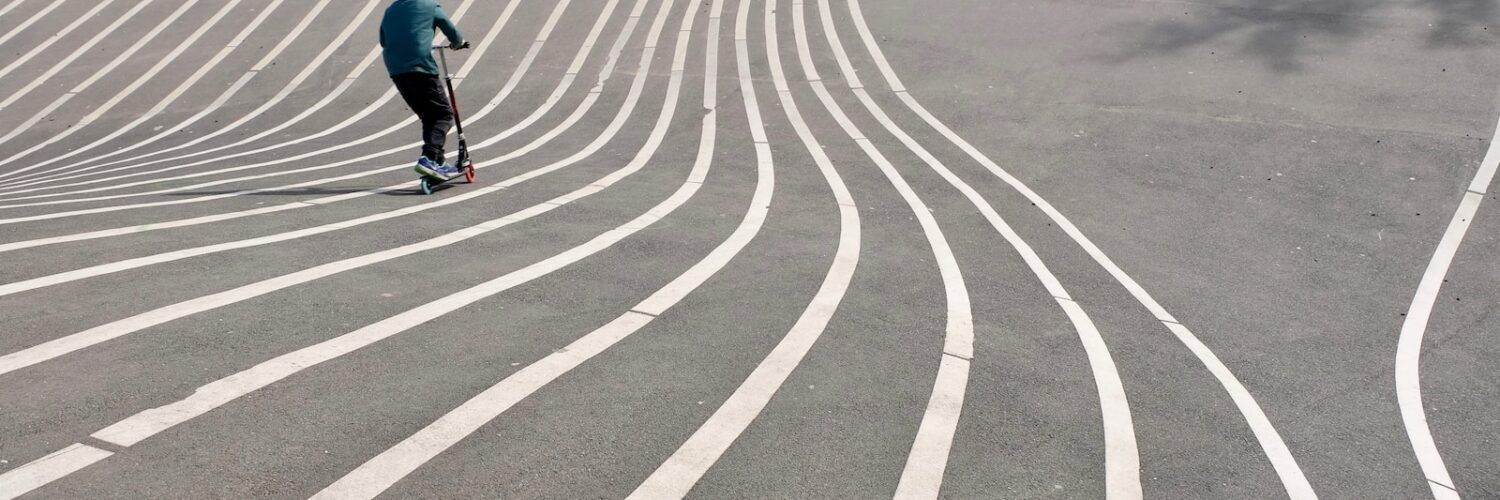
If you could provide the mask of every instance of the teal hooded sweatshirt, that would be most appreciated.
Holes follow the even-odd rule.
[[[463,37],[435,0],[394,0],[386,10],[380,26],[380,43],[383,49],[382,56],[389,74],[394,75],[415,72],[438,75],[438,68],[431,52],[434,38],[434,28],[442,30],[448,41],[462,43]]]

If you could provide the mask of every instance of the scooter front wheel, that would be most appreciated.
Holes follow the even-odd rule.
[[[467,183],[473,183],[475,178],[475,167],[471,164],[466,167],[464,175]]]

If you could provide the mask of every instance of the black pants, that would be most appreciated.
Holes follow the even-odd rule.
[[[391,76],[395,86],[405,101],[422,123],[422,136],[423,142],[422,155],[436,163],[444,163],[444,148],[447,134],[454,124],[454,117],[443,82],[438,76],[419,72],[411,72]]]

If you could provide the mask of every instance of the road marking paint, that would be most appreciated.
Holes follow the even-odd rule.
[[[111,456],[112,452],[82,444],[74,444],[46,456],[0,475],[0,500],[9,500]]]
[[[238,302],[341,272],[452,244],[546,212],[563,203],[543,203],[499,219],[420,242],[328,263],[233,289],[162,307],[0,356],[0,375],[43,362],[165,322]],[[501,182],[458,196],[423,206],[409,207],[392,211],[400,215],[468,199],[509,187],[578,162],[598,151],[624,127],[639,100],[647,78],[654,48],[644,48],[640,64],[624,104],[614,119],[598,137],[581,151],[547,166],[518,175]],[[376,214],[368,217],[302,230],[312,234],[348,227],[387,215]],[[642,160],[630,164],[593,184],[606,186],[618,180],[620,173],[632,173],[645,165]],[[612,58],[617,57],[636,24],[630,21],[613,48]],[[663,139],[655,133],[642,148],[655,147]],[[150,263],[126,261],[118,264],[121,268],[139,267]],[[475,168],[501,163],[506,157],[479,164]],[[184,258],[201,249],[189,249],[175,258]],[[60,280],[82,279],[64,274],[51,279]],[[571,127],[572,123],[564,122],[553,133]],[[109,269],[85,269],[94,273],[114,272]],[[47,281],[25,285],[33,288],[48,285]],[[220,251],[233,248],[235,242],[216,249]],[[416,181],[409,181],[398,186],[412,186]],[[172,254],[159,257],[170,260]],[[637,3],[637,11],[645,5]]]
[[[134,80],[74,124],[50,136],[11,156],[14,159],[22,159],[46,147],[64,140],[97,120],[133,94],[178,58],[220,22],[239,4],[242,0],[228,0],[209,19],[203,22],[179,44]],[[72,90],[75,94],[80,93],[131,57],[195,5],[196,0],[189,0],[174,11],[112,61]],[[57,155],[36,166],[54,163],[70,157],[78,150],[73,152]]]
[[[331,57],[333,53],[347,41],[381,2],[377,0],[369,0],[342,32],[310,61],[308,65],[275,95],[261,103],[256,109],[242,116],[227,126],[183,144],[154,151],[151,155],[160,154],[192,146],[231,131],[259,116],[289,96]],[[345,80],[331,93],[307,109],[320,109],[348,88],[349,81]],[[172,161],[220,150],[229,146],[222,146],[194,153],[151,161],[135,165],[138,167],[168,161]],[[374,58],[380,53],[377,46],[355,68],[351,74],[357,74],[373,64]],[[75,173],[99,167],[76,167],[71,165],[33,175],[45,175],[63,170],[68,170]],[[39,163],[12,170],[11,175],[19,174],[42,167],[46,163]],[[268,61],[264,59],[253,69],[257,71],[263,68]],[[10,177],[9,181],[18,181],[21,177]],[[123,59],[117,59],[111,65],[121,63]],[[290,119],[281,124],[293,123]]]
[[[1289,496],[1298,499],[1316,498],[1316,494],[1281,437],[1247,389],[1219,359],[1188,329],[1182,325],[1137,282],[1115,263],[1058,210],[1017,178],[1007,172],[934,116],[906,90],[876,43],[861,13],[858,0],[849,0],[848,4],[852,19],[860,37],[889,86],[906,107],[986,169],[1033,203],[1108,272],[1195,354],[1231,397],[1275,469]]]
[[[1398,404],[1407,436],[1434,497],[1440,499],[1458,499],[1459,494],[1433,438],[1426,415],[1421,393],[1420,362],[1423,341],[1431,314],[1443,281],[1472,222],[1500,163],[1500,124],[1495,134],[1475,176],[1463,195],[1461,201],[1438,244],[1417,288],[1401,328],[1395,360],[1394,374]]]
[[[24,0],[15,0],[0,8],[0,18],[1,18],[26,1]],[[6,39],[14,35],[7,34]],[[19,30],[19,26],[18,28],[13,28],[13,30]],[[1,40],[0,43],[4,43]]]
[[[685,183],[675,193],[644,214],[629,222],[559,254],[417,308],[412,309],[326,341],[285,354],[198,388],[191,396],[167,405],[143,411],[91,434],[90,438],[127,448],[149,437],[317,364],[339,357],[560,269],[605,249],[648,226],[662,216],[687,202],[701,186],[697,183]],[[643,168],[663,140],[677,104],[683,72],[673,71],[656,126],[634,159],[620,170]],[[409,247],[445,240],[460,241],[562,205],[555,202],[536,205],[530,210],[533,214],[520,217],[514,214],[483,224],[462,229]],[[82,468],[43,459],[22,466],[46,480],[35,482],[17,496]],[[654,44],[647,43],[633,85],[637,98],[651,64]],[[665,0],[647,39],[658,38],[673,1]],[[288,276],[326,267],[351,264],[371,258],[363,256],[324,265]],[[694,166],[706,170],[711,162],[703,161]],[[678,50],[677,58],[686,57],[686,50]],[[636,11],[645,5],[645,0],[638,0]],[[285,277],[261,282],[268,284]],[[231,291],[199,299],[209,299]]]
[[[31,185],[135,168],[134,165],[93,172],[19,182],[0,190],[0,194],[9,195],[109,182],[129,178],[147,176],[151,179],[88,189],[73,189],[68,192],[7,198],[12,201],[77,195],[221,174],[288,163],[367,143],[382,138],[415,122],[416,117],[409,117],[381,131],[320,149],[266,161],[175,176],[163,176],[164,173],[269,151],[317,139],[345,129],[373,113],[397,95],[395,89],[389,89],[378,99],[359,112],[318,133],[302,135],[295,139],[249,150],[156,169],[74,183],[54,184],[26,189],[15,189]],[[493,24],[484,38],[474,48],[460,72],[467,72],[479,61],[511,17],[519,3],[513,0]],[[236,144],[249,143],[284,129],[321,108],[315,106],[304,110],[301,114],[277,126],[240,141]],[[541,46],[539,42],[535,44],[510,78],[513,83],[528,70]],[[162,190],[108,197],[80,198],[39,204],[59,204],[160,194]],[[352,162],[398,152],[421,144],[417,142],[344,161]],[[344,92],[366,65],[362,64],[339,84],[339,88],[328,95],[335,97]],[[543,32],[548,33],[563,10],[556,7]],[[490,102],[497,105],[509,95],[514,85],[508,86]],[[459,9],[453,16],[455,23],[461,19],[470,3]],[[471,124],[480,119],[493,107],[469,117]],[[6,208],[38,205],[33,203],[0,206]],[[455,87],[461,86],[462,80],[454,82]]]
[[[962,273],[942,231],[929,209],[889,160],[851,121],[820,80],[808,83],[823,106],[846,133],[875,164],[912,210],[931,248],[943,282],[947,309],[943,352],[972,358],[973,330],[971,305]],[[929,482],[930,477],[941,478],[946,466],[946,450],[951,446],[952,434],[941,430],[950,418],[956,423],[957,415],[948,415],[956,404],[960,409],[967,386],[954,384],[967,382],[967,362],[960,365],[949,364],[947,373],[941,371],[935,379],[932,393],[897,490],[897,497],[936,496],[939,483]],[[932,457],[942,455],[944,460],[924,461],[918,457]],[[954,369],[964,369],[964,377],[955,376]],[[795,34],[800,38],[806,38],[804,30]],[[803,57],[803,63],[809,62],[810,57]],[[817,72],[808,70],[809,77]],[[806,47],[806,43],[799,43],[799,47]]]
[[[374,175],[381,173],[410,168],[409,162],[386,167],[327,178],[274,187],[254,189],[183,199],[112,206],[11,218],[0,220],[0,225],[27,222],[140,208],[203,202],[255,193],[291,190]],[[499,158],[475,165],[480,168],[517,158],[542,146],[575,124],[592,106],[599,97],[603,84],[613,72],[613,68],[626,38],[621,38],[616,41],[604,66],[599,75],[598,82],[575,111],[556,127],[527,145],[513,150]],[[585,59],[587,48],[591,48],[605,19],[602,15],[589,41],[575,58],[572,66],[546,103],[521,122],[504,131],[470,147],[471,151],[482,149],[497,143],[526,128],[538,120],[559,101]],[[248,180],[293,174],[332,168],[380,156],[396,149],[323,165],[292,170],[233,178],[156,191],[150,194],[161,194],[213,186]],[[297,208],[306,204],[325,204],[415,186],[415,180],[390,186],[292,203],[287,208]],[[68,241],[115,235],[119,233],[92,232],[64,237]],[[21,248],[58,242],[58,237],[14,243]],[[499,96],[470,120],[478,119],[498,106]],[[159,228],[162,223],[137,226],[126,234]],[[638,16],[631,16],[627,22],[627,32],[633,29]],[[264,212],[241,211],[240,216],[254,215]],[[124,196],[94,197],[93,200],[118,198]],[[187,221],[172,221],[178,224],[171,227],[181,227]],[[7,248],[0,246],[0,252]]]
[[[1019,255],[1065,313],[1078,335],[1088,358],[1099,398],[1105,438],[1105,470],[1107,495],[1114,498],[1141,498],[1139,453],[1129,406],[1118,371],[1101,334],[1081,306],[1074,301],[1060,282],[1036,253],[979,192],[959,177],[890,118],[855,78],[852,62],[838,37],[827,0],[819,0],[819,9],[824,33],[849,87],[870,115],[949,184],[960,191]],[[932,475],[930,470],[923,470],[912,480],[913,488],[898,487],[898,491],[918,497],[936,497],[942,481],[941,475]],[[933,395],[934,404],[945,410],[939,417],[940,428],[950,439],[957,426],[956,412],[949,418],[946,410],[952,406],[950,399]],[[909,463],[933,463],[937,452],[946,453],[948,449],[924,450],[924,456],[914,450]],[[949,354],[965,359],[971,359],[972,346],[963,346],[958,350],[948,350]],[[952,364],[950,370],[967,369],[967,365]],[[799,22],[796,27],[800,36],[806,28]],[[796,13],[800,15],[802,1],[798,0]],[[804,60],[811,61],[810,54]]]
[[[0,79],[69,35],[80,26],[94,17],[102,10],[115,0],[102,0],[93,7],[62,28],[33,48],[10,62],[0,69]],[[57,0],[5,36],[0,36],[0,45],[10,38],[29,28],[29,25],[61,4],[63,0]]]
[[[685,442],[633,491],[631,498],[680,498],[686,495],[759,414],[821,335],[845,294],[857,264],[860,251],[860,220],[854,202],[838,173],[804,120],[786,84],[775,36],[774,3],[768,3],[766,9],[766,50],[773,82],[784,113],[833,192],[840,214],[839,242],[833,260],[821,286],[798,319],[784,337],[730,396]],[[737,25],[736,43],[741,87],[748,108],[757,107],[744,30],[750,2],[742,0]],[[767,143],[757,143],[757,155],[769,166],[772,154]]]
[[[248,81],[259,73],[261,67],[278,58],[283,51],[310,26],[312,22],[325,8],[331,0],[319,0],[280,41],[271,51],[265,53],[252,69],[244,73],[237,81],[224,91],[208,106],[179,123],[132,145],[117,148],[92,158],[84,159],[74,163],[73,167],[84,168],[98,168],[148,157],[158,152],[153,152],[89,167],[82,167],[90,163],[121,154],[155,143],[192,125],[219,109],[231,99]],[[47,175],[54,172],[37,172],[8,179],[0,184],[8,188],[35,176]],[[240,46],[248,35],[249,31],[244,31],[228,45],[235,47]],[[0,179],[6,174],[0,173]]]
[[[84,43],[78,46],[67,56],[60,60],[39,76],[0,102],[0,110],[7,108],[43,84],[64,69],[84,53],[91,49],[106,37],[153,2],[155,0],[141,0],[129,10],[115,18],[115,20]],[[33,126],[42,117],[36,116],[0,137],[1,145]],[[71,96],[74,92],[70,92],[60,97],[41,113],[49,113]],[[0,172],[0,178],[18,172]]]
[[[28,30],[29,27],[54,10],[66,0],[54,0],[52,3],[48,4],[18,25],[2,36],[0,36],[0,44],[3,44],[19,34]],[[18,0],[0,11],[0,15],[3,15],[21,4],[22,0]],[[104,0],[105,4],[112,0]]]
[[[763,223],[774,185],[773,171],[767,157],[758,157],[756,189],[743,221],[732,234],[698,263],[635,307],[610,322],[540,360],[522,368],[449,412],[424,428],[366,462],[316,494],[314,498],[324,499],[373,498],[523,399],[642,328],[694,290],[736,256],[756,235]],[[706,100],[713,92],[705,92],[705,107],[711,110],[702,118],[700,148],[690,178],[704,178],[712,165],[716,121],[716,102]],[[716,86],[719,31],[718,21],[723,0],[715,0],[709,18],[705,87]],[[689,180],[680,187],[675,205],[668,206],[671,198],[652,210],[665,215],[685,203],[700,184]],[[690,26],[696,9],[691,9],[683,21],[683,26]],[[685,58],[684,46],[679,45],[679,61]],[[687,38],[688,31],[680,30],[679,40]]]

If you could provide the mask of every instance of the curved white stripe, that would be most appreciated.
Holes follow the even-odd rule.
[[[1069,319],[1085,349],[1095,381],[1100,404],[1105,440],[1105,460],[1106,494],[1112,498],[1141,498],[1139,453],[1129,405],[1118,371],[1101,334],[1081,306],[1072,300],[1065,288],[1036,253],[977,191],[951,171],[935,156],[896,124],[870,96],[858,79],[847,53],[839,40],[827,0],[819,0],[823,30],[848,85],[866,110],[887,130],[949,184],[959,190],[1023,259],[1031,271],[1050,293]],[[898,489],[898,496],[936,498],[943,478],[929,468],[921,468],[928,473],[914,477],[910,488]],[[940,463],[947,457],[919,456],[914,449],[907,465]],[[946,375],[957,380],[964,361],[944,359],[950,365]],[[799,34],[805,29],[799,22],[796,28]],[[945,369],[940,366],[940,378]],[[802,11],[799,0],[798,16]]]
[[[812,89],[825,109],[879,169],[911,209],[932,249],[944,287],[947,305],[947,316],[944,343],[932,392],[897,491],[897,497],[915,497],[936,496],[965,396],[969,361],[973,356],[973,330],[971,306],[962,273],[942,231],[929,209],[894,166],[853,123],[825,87],[809,57],[803,56],[802,61]],[[806,46],[805,31],[796,33],[799,48]]]
[[[155,0],[140,0],[129,10],[115,18],[113,22],[82,44],[76,47],[71,53],[60,60],[39,76],[0,102],[0,110],[4,110],[42,85],[132,18]],[[74,95],[70,92],[62,95],[40,114],[22,125],[13,129],[0,138],[1,145],[28,129],[42,117]],[[0,178],[19,172],[0,172]]]
[[[1397,400],[1404,426],[1415,455],[1435,499],[1459,499],[1458,489],[1448,472],[1431,433],[1421,396],[1420,359],[1422,345],[1429,319],[1444,278],[1500,164],[1500,124],[1497,128],[1484,158],[1436,248],[1419,284],[1402,325],[1395,360],[1395,379]]]
[[[39,363],[165,322],[262,295],[348,270],[455,243],[503,226],[541,214],[564,203],[544,202],[511,215],[421,242],[330,263],[184,302],[162,307],[50,341],[0,357],[0,375]],[[626,101],[613,120],[599,136],[582,150],[564,159],[469,193],[471,197],[500,190],[576,163],[597,152],[621,130],[632,114],[642,92],[655,46],[646,46]],[[630,164],[581,190],[590,194],[639,169],[644,165]],[[633,12],[629,22],[612,50],[620,51],[638,19],[640,12]],[[312,229],[325,230],[343,224],[360,223],[361,218]],[[476,168],[502,163],[510,158],[503,158],[476,165]],[[401,209],[390,213],[401,215],[417,210]],[[556,131],[570,127],[572,123],[563,123]],[[416,181],[410,181],[397,186],[412,186]],[[334,199],[348,199],[350,195],[338,195]],[[654,32],[659,33],[661,26],[653,26]]]
[[[117,127],[110,133],[90,143],[53,158],[53,162],[68,158],[84,151],[92,149],[128,133],[147,121],[157,116],[184,94],[203,77],[207,75],[237,49],[241,41],[261,25],[283,4],[285,0],[274,0],[267,5],[228,43],[212,57],[150,109],[125,125]],[[23,186],[31,183],[19,183],[0,189],[0,194],[12,194],[10,190],[17,186]],[[97,111],[79,125],[86,124],[99,115],[102,111]],[[200,36],[202,31],[207,29],[209,25],[204,25],[192,38]],[[185,48],[188,44],[184,43],[179,49]],[[20,190],[26,192],[32,190]]]
[[[253,209],[65,235],[0,244],[0,252],[53,244],[78,241],[209,223],[330,203],[411,186],[411,181],[381,188]],[[602,11],[578,52],[564,77],[558,84],[549,98],[526,118],[488,140],[470,147],[472,151],[478,151],[523,130],[527,129],[550,111],[571,86],[595,44],[618,0],[610,0],[606,9]],[[571,115],[560,124],[525,146],[515,149],[495,161],[500,162],[516,158],[540,147],[567,130],[583,116],[597,99],[603,87],[596,87]],[[602,85],[610,75],[626,40],[622,35],[611,49],[597,79],[598,85]],[[519,70],[504,89],[470,120],[475,121],[496,108],[523,75]],[[205,201],[260,191],[251,190],[234,193],[143,205],[148,206]],[[368,175],[362,173],[353,175],[270,189],[290,189]],[[408,163],[376,170],[382,172],[411,167]],[[635,25],[636,18],[630,18],[623,32],[632,32]],[[492,162],[484,162],[476,167],[481,168]],[[523,60],[523,66],[529,63]]]
[[[0,285],[0,296],[4,296],[112,273],[204,255],[286,241],[350,228],[445,206],[487,194],[513,184],[507,181],[456,196],[348,220],[264,236],[190,248],[90,266],[78,269]],[[305,207],[316,206],[319,199],[270,207],[263,207],[247,211],[259,214],[281,211],[293,207]],[[601,31],[609,14],[614,8],[617,1],[612,1],[599,17],[594,33]],[[571,0],[561,0],[554,7],[554,17],[560,16]],[[37,245],[0,244],[0,252]],[[507,158],[486,162],[476,167],[489,166],[514,157],[514,150]],[[586,52],[591,44],[587,44],[579,49]],[[228,217],[218,217],[214,220],[224,220]],[[347,193],[335,197],[348,197]],[[397,186],[409,186],[409,182]]]
[[[764,221],[774,183],[772,167],[767,161],[758,161],[755,193],[742,221],[733,233],[702,260],[626,313],[544,358],[524,367],[457,407],[416,433],[367,461],[314,496],[321,499],[370,498],[382,492],[511,407],[516,403],[642,328],[697,288],[734,258],[757,234]],[[692,173],[681,189],[696,189],[710,170],[715,138],[718,23],[722,0],[715,0],[709,18],[704,106],[708,110],[701,122],[700,146]],[[694,14],[691,10],[683,25],[689,25]]]
[[[78,161],[73,166],[81,168],[89,163],[121,154],[149,145],[174,134],[194,124],[219,109],[237,94],[250,80],[258,74],[261,66],[276,59],[291,43],[310,27],[315,17],[324,10],[331,0],[319,0],[278,43],[271,51],[265,53],[254,68],[244,73],[238,80],[225,90],[208,106],[175,125],[169,127],[146,139],[125,147],[115,148],[99,156]],[[0,181],[0,185],[5,189],[31,184],[25,180],[35,177],[46,175],[53,172],[35,172]],[[157,152],[152,152],[99,165],[90,168],[97,168],[149,157]],[[240,47],[250,32],[245,31],[228,44],[232,47]],[[6,173],[0,173],[0,178],[4,177]]]
[[[277,357],[199,388],[188,397],[168,405],[140,412],[92,434],[94,439],[126,447],[303,370],[352,352],[483,299],[551,273],[603,250],[650,225],[688,201],[701,185],[696,182],[685,182],[678,191],[641,216],[557,255],[417,308],[409,310],[334,338]],[[623,177],[612,175],[601,181],[533,208],[532,213],[519,217],[515,214],[436,238],[460,241],[544,212],[602,189]],[[682,70],[673,70],[661,116],[665,116],[629,165],[620,170],[643,168],[663,140],[681,83]],[[656,42],[673,1],[665,0],[650,33],[635,86],[639,88],[650,65]],[[22,466],[31,473],[47,479],[29,486],[35,488],[82,468],[70,464],[67,469],[53,470],[48,467],[56,463],[39,460]],[[645,0],[640,0],[631,18],[637,18]],[[686,44],[679,44],[678,57],[686,57]]]
[[[783,72],[775,32],[773,0],[766,7],[766,51],[773,83],[784,113],[832,191],[839,211],[839,241],[831,264],[823,282],[804,311],[784,337],[731,395],[679,448],[633,491],[630,498],[680,498],[688,494],[691,489],[754,420],[822,334],[846,292],[858,262],[860,250],[860,222],[856,206],[840,176],[805,122],[792,96]],[[745,97],[747,108],[756,107],[746,39],[744,31],[750,1],[741,0],[736,38],[741,90]],[[771,162],[769,144],[757,142],[757,154],[766,165]],[[764,135],[760,122],[752,121],[752,130]]]
[[[368,0],[364,7],[336,38],[314,57],[303,70],[296,75],[273,97],[262,102],[260,106],[226,126],[183,144],[154,151],[152,155],[166,153],[198,144],[234,130],[264,113],[288,97],[317,70],[350,38],[377,6],[381,4],[381,0]],[[321,108],[343,93],[352,82],[352,78],[371,65],[380,52],[377,46],[360,63],[359,61],[346,79],[328,95],[307,109]],[[208,153],[239,144],[235,143],[228,146],[222,146],[194,153],[155,160],[135,165],[137,167],[172,161]],[[97,167],[79,167],[67,166],[33,175],[45,175],[65,169],[75,172],[83,172]],[[44,162],[13,170],[11,174],[18,174],[39,168],[49,164]],[[264,66],[258,65],[251,71],[259,71]],[[288,120],[281,125],[295,122]],[[11,181],[20,179],[12,176]],[[305,118],[305,113],[299,117]],[[114,64],[121,62],[117,59]]]
[[[171,51],[165,55],[138,77],[74,124],[44,140],[38,142],[10,157],[14,159],[23,159],[43,148],[64,140],[104,115],[138,90],[179,57],[220,22],[239,4],[242,0],[228,0],[206,21],[199,24],[197,29],[187,36]],[[196,4],[196,0],[188,0],[151,30],[139,38],[136,43],[90,79],[85,81],[71,91],[75,95],[83,91],[100,79],[117,64],[123,63],[172,24]],[[43,163],[48,164],[73,156],[70,152],[53,158]]]
[[[27,19],[0,37],[0,44],[3,44],[19,34],[27,30],[31,25],[35,23],[62,4],[66,0],[54,0],[52,3],[47,5]],[[0,11],[0,16],[6,13],[23,3],[19,0]],[[107,0],[103,3],[108,3]]]
[[[115,0],[101,0],[91,9],[79,16],[72,22],[62,28],[33,48],[10,62],[0,69],[0,79],[69,35],[81,25],[90,20]],[[64,1],[59,0],[38,13],[38,17],[34,17],[4,37],[0,37],[0,44],[12,36],[26,29],[29,24]]]
[[[1,196],[109,182],[129,178],[149,176],[149,179],[88,189],[72,189],[67,192],[9,198],[6,201],[41,199],[115,190],[125,188],[215,175],[289,163],[360,145],[382,138],[415,122],[416,117],[408,117],[384,130],[316,150],[260,162],[174,176],[163,176],[164,173],[264,152],[317,139],[345,129],[373,113],[390,101],[397,93],[391,88],[364,109],[339,123],[314,134],[304,134],[295,139],[249,150],[140,172],[65,184],[53,184],[25,189],[17,189],[25,186],[134,168],[134,165],[93,172],[19,182],[0,190]],[[508,96],[521,76],[527,72],[562,11],[555,8],[553,16],[543,28],[543,33],[513,74],[508,85],[478,114],[468,117],[471,125]],[[467,72],[480,60],[520,4],[513,0],[474,49],[460,72]],[[49,202],[0,205],[4,208],[73,203],[160,194],[165,191],[150,191],[115,196],[80,198]],[[247,143],[279,131],[320,109],[315,106],[276,127],[241,141]],[[351,74],[322,103],[330,102],[355,82],[356,74]],[[345,162],[374,158],[410,148],[420,142],[365,155]],[[460,8],[451,18],[456,22],[461,19],[469,3]],[[358,66],[355,73],[361,72],[366,65]],[[455,87],[461,86],[463,80],[455,80]]]
[[[904,88],[876,43],[861,13],[858,0],[848,0],[849,11],[860,37],[889,86],[906,106],[931,127],[986,169],[1032,202],[1124,287],[1186,346],[1190,349],[1226,390],[1247,422],[1290,496],[1299,499],[1315,498],[1316,494],[1282,439],[1251,394],[1224,364],[1186,326],[1181,324],[1147,293],[1141,285],[1128,275],[1059,211],[1018,179],[1007,172],[933,115]]]

